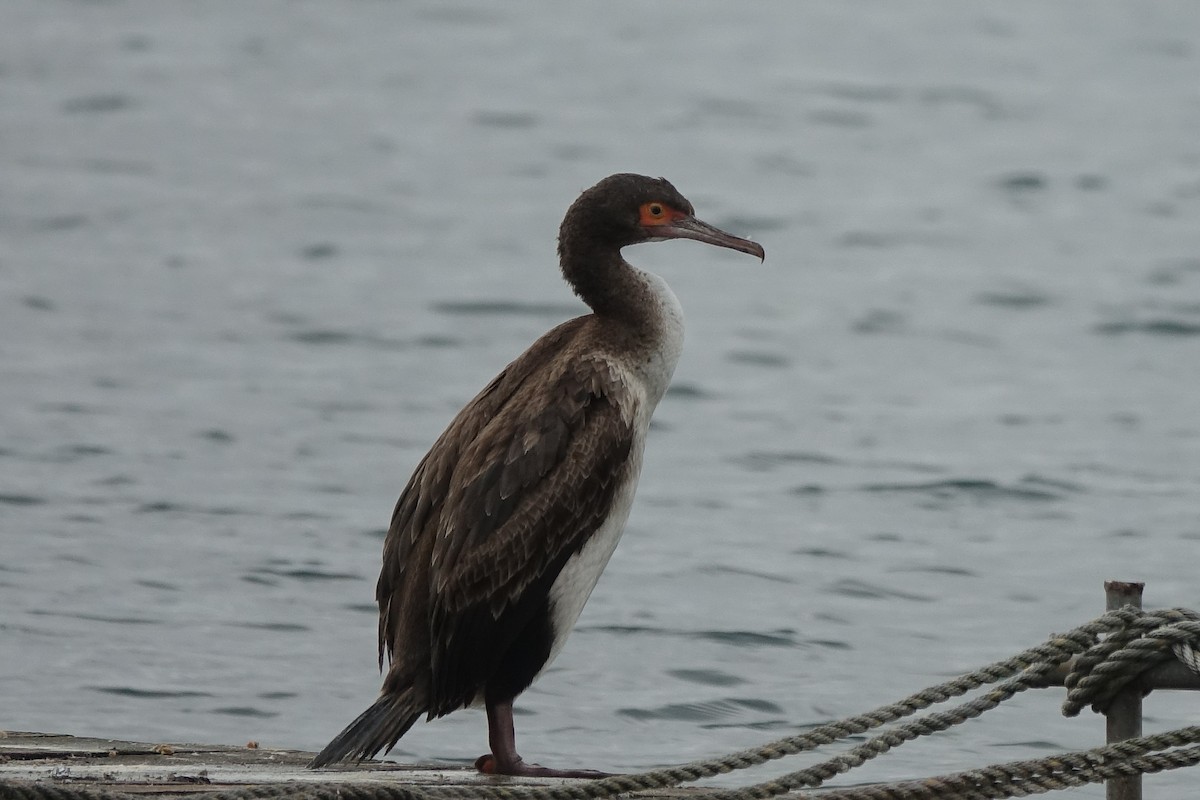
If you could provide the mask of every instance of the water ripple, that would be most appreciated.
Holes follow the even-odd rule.
[[[979,572],[961,567],[938,564],[928,564],[926,565],[913,565],[895,568],[893,572],[914,573],[957,576],[968,577],[979,577]]]
[[[23,506],[41,505],[47,502],[45,498],[34,495],[18,493],[4,493],[0,495],[0,504]]]
[[[853,557],[846,552],[820,547],[807,547],[797,549],[792,551],[794,554],[799,555],[816,558],[848,559]]]
[[[640,721],[665,720],[701,723],[743,715],[747,712],[778,714],[783,714],[783,708],[774,703],[766,700],[753,698],[720,698],[715,700],[686,703],[674,703],[652,708],[621,708],[617,713],[628,718]]]
[[[327,242],[320,242],[304,246],[300,251],[300,255],[304,260],[313,261],[325,260],[333,257],[337,255],[339,251],[337,245]]]
[[[52,311],[56,310],[56,304],[50,299],[40,295],[27,295],[22,300],[22,304],[29,308],[40,311]]]
[[[717,564],[701,567],[698,571],[705,574],[718,574],[733,575],[780,583],[795,583],[793,579],[787,576],[752,570]]]
[[[106,93],[81,96],[64,101],[61,107],[65,113],[106,113],[127,110],[135,104],[133,99],[127,95],[119,93]]]
[[[66,612],[41,609],[31,609],[28,613],[35,615],[74,619],[83,621],[107,623],[119,625],[155,625],[160,624],[162,620],[154,618],[112,615]]]
[[[262,718],[271,718],[279,716],[279,713],[266,711],[250,706],[230,706],[211,709],[211,713],[225,715],[241,717]]]
[[[1007,290],[991,290],[978,293],[974,296],[974,302],[983,305],[1021,310],[1035,308],[1048,305],[1052,302],[1051,296],[1035,289],[1027,289],[1015,288]]]
[[[1139,321],[1117,321],[1097,324],[1093,329],[1097,334],[1112,336],[1133,333],[1138,333],[1156,336],[1179,337],[1187,337],[1200,335],[1200,320],[1195,321],[1182,319],[1159,318]]]
[[[280,563],[257,567],[243,576],[243,580],[271,585],[275,585],[273,578],[288,578],[305,582],[339,580],[360,580],[364,577],[359,574],[338,572],[321,569],[319,564],[311,563],[296,566],[292,566]]]
[[[827,465],[841,465],[845,463],[843,459],[822,453],[799,450],[791,451],[765,451],[755,450],[733,459],[747,469],[758,471],[765,471],[782,465],[797,463]]]
[[[215,696],[208,692],[189,690],[158,690],[144,689],[126,686],[94,686],[85,686],[88,690],[125,697],[141,699],[164,699],[175,698],[208,697]]]
[[[435,312],[452,315],[489,315],[544,318],[549,317],[557,318],[578,316],[584,309],[574,304],[525,302],[496,300],[480,300],[478,301],[445,301],[433,303],[431,307]]]
[[[483,127],[507,129],[517,129],[522,130],[536,127],[539,121],[538,115],[530,112],[503,110],[478,110],[472,116],[472,122]]]
[[[614,634],[622,636],[635,635],[648,635],[658,638],[677,637],[697,641],[707,641],[746,647],[797,647],[803,644],[797,640],[795,631],[788,629],[778,629],[766,632],[735,630],[706,630],[692,631],[668,629],[651,626],[621,625],[601,625],[580,628],[587,631]]]
[[[328,328],[315,328],[291,332],[285,335],[286,340],[309,346],[365,346],[373,349],[392,350],[404,349],[410,345],[405,340],[368,333]]]
[[[911,483],[904,482],[868,484],[860,487],[861,491],[876,493],[913,493],[926,494],[939,499],[949,499],[968,498],[980,501],[1005,500],[1036,501],[1050,501],[1062,499],[1063,491],[1074,487],[1047,480],[1030,477],[1015,484],[1006,485],[993,480],[963,478]]]
[[[860,580],[847,578],[834,582],[825,588],[829,593],[848,597],[872,599],[899,599],[923,602],[934,602],[937,598],[931,596],[902,591],[881,586]]]
[[[684,681],[702,685],[723,687],[743,684],[747,682],[741,677],[715,669],[669,669],[666,674]]]
[[[135,511],[139,513],[154,514],[162,513],[171,514],[176,513],[201,514],[221,516],[248,515],[257,513],[250,510],[227,506],[220,506],[206,507],[179,503],[163,500],[143,503],[136,507]]]
[[[697,384],[684,382],[681,381],[670,384],[666,392],[666,396],[676,399],[692,400],[699,399],[710,399],[713,395],[709,392]]]
[[[710,630],[693,632],[683,634],[689,638],[739,646],[772,647],[793,647],[799,644],[795,636],[795,631],[781,629],[767,633],[751,631],[725,630],[719,631]]]
[[[279,632],[303,632],[311,630],[310,626],[294,623],[272,622],[237,622],[229,624],[232,627]]]

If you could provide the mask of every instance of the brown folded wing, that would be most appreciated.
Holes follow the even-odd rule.
[[[544,603],[550,586],[565,563],[601,525],[626,471],[634,439],[632,395],[604,358],[559,358],[560,371],[530,370],[528,362],[563,354],[586,317],[559,327],[500,375],[459,414],[415,471],[397,505],[384,549],[384,563],[376,593],[380,604],[380,658],[387,652],[393,662],[385,685],[422,683],[427,686],[429,716],[439,716],[469,703],[487,681],[505,652]]]

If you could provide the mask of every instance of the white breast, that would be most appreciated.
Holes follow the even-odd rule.
[[[685,331],[683,311],[678,299],[665,281],[655,274],[632,268],[649,290],[657,309],[659,332],[657,346],[634,365],[638,380],[643,384],[648,405],[645,422],[648,427],[650,416],[667,389],[682,351]]]
[[[552,630],[554,634],[551,650],[546,666],[550,664],[562,649],[582,610],[618,543],[631,509],[640,471],[641,448],[639,443],[636,454],[636,463],[631,475],[615,492],[611,511],[603,523],[578,553],[570,558],[551,587],[549,597]]]
[[[625,478],[614,494],[611,509],[602,524],[578,553],[570,558],[551,587],[549,598],[554,639],[547,667],[560,651],[619,541],[632,506],[640,473],[645,442],[651,416],[666,391],[682,351],[684,332],[683,312],[678,300],[664,280],[654,274],[634,269],[649,290],[657,309],[659,334],[653,347],[613,362],[613,372],[626,382],[634,399],[634,436]]]

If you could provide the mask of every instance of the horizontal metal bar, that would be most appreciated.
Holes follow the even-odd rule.
[[[1144,690],[1200,690],[1200,675],[1179,661],[1170,661],[1161,664],[1147,671],[1131,684],[1131,688],[1138,688]],[[1045,680],[1036,684],[1042,686],[1063,686],[1067,675],[1073,670],[1074,657],[1047,675]]]

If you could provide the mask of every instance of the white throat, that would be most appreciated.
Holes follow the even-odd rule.
[[[645,287],[653,305],[657,331],[655,346],[634,367],[645,388],[648,418],[665,393],[682,352],[685,328],[683,310],[678,299],[664,279],[657,275],[631,266],[638,281]]]

